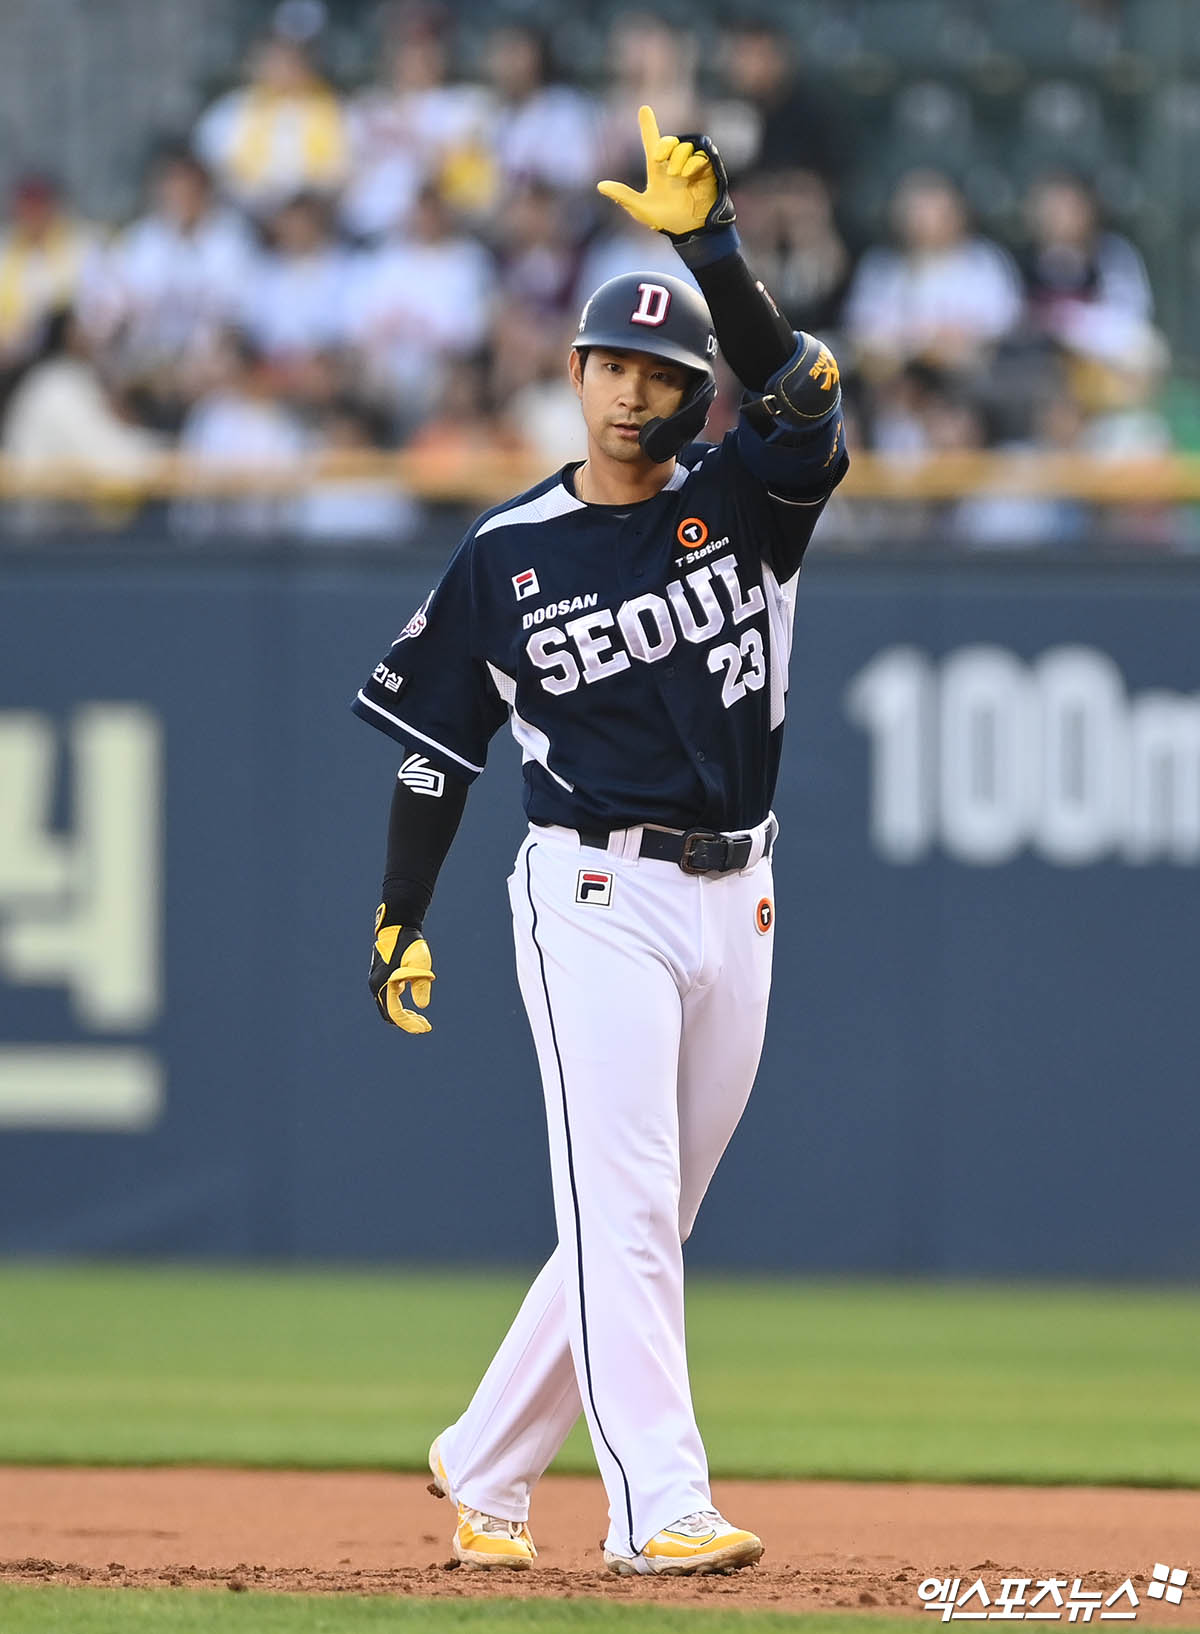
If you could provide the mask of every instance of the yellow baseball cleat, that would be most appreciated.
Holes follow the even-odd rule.
[[[699,1575],[733,1572],[758,1561],[764,1552],[761,1540],[753,1533],[733,1527],[714,1509],[687,1515],[654,1535],[637,1556],[629,1557],[604,1550],[605,1564],[610,1571],[624,1575]]]
[[[440,1454],[439,1442],[436,1438],[430,1449],[429,1464],[432,1477],[430,1492],[451,1502],[456,1509],[457,1523],[452,1542],[453,1555],[465,1566],[472,1568],[528,1569],[537,1554],[527,1523],[501,1519],[468,1507],[454,1499]]]

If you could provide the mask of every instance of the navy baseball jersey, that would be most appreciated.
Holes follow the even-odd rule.
[[[814,451],[767,445],[744,419],[717,445],[691,444],[680,453],[673,476],[656,496],[627,507],[586,504],[574,496],[568,468],[484,515],[472,526],[429,598],[410,620],[355,699],[355,712],[437,767],[470,781],[483,769],[489,741],[507,717],[524,756],[525,808],[532,823],[608,829],[649,822],[673,828],[747,829],[767,817],[776,781],[784,719],[795,593],[802,557],[825,501],[848,465],[839,434],[814,474]]]

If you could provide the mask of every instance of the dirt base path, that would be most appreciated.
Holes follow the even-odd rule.
[[[763,1536],[767,1550],[762,1564],[735,1577],[661,1580],[616,1578],[600,1570],[598,1542],[606,1525],[599,1481],[550,1476],[539,1488],[532,1520],[540,1558],[529,1573],[486,1574],[449,1566],[449,1508],[429,1496],[420,1477],[364,1473],[282,1473],[204,1469],[121,1470],[0,1468],[0,1580],[138,1586],[169,1585],[437,1596],[602,1596],[625,1600],[717,1603],[733,1596],[740,1606],[784,1610],[869,1606],[918,1613],[918,1585],[929,1576],[961,1578],[960,1596],[980,1577],[993,1602],[1006,1576],[1045,1579],[1083,1580],[1083,1589],[1110,1593],[1128,1576],[1140,1598],[1137,1621],[1200,1626],[1200,1493],[1123,1489],[972,1487],[846,1483],[720,1483],[714,1496],[725,1512]],[[1156,1562],[1190,1571],[1180,1607],[1146,1597],[1146,1583]],[[1065,1605],[1057,1621],[1072,1621]]]

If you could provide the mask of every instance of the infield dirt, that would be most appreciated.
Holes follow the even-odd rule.
[[[918,1585],[929,1576],[961,1578],[963,1592],[980,1576],[993,1599],[1004,1577],[1083,1579],[1083,1588],[1110,1593],[1128,1576],[1141,1596],[1138,1623],[1195,1625],[1200,1619],[1200,1492],[1125,1488],[1048,1488],[821,1482],[719,1482],[713,1495],[726,1513],[762,1536],[767,1550],[762,1565],[730,1578],[656,1580],[612,1577],[600,1568],[599,1542],[605,1523],[602,1489],[594,1478],[548,1477],[538,1489],[531,1519],[540,1559],[529,1573],[486,1574],[454,1568],[448,1548],[450,1509],[430,1496],[421,1476],[366,1473],[304,1473],[209,1469],[0,1468],[0,1580],[139,1587],[163,1585],[432,1596],[601,1596],[633,1601],[703,1602],[792,1611],[847,1607],[919,1613]],[[1145,1598],[1144,1584],[1157,1562],[1190,1570],[1180,1607]]]

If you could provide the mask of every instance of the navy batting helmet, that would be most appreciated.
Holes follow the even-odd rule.
[[[716,393],[713,365],[717,349],[712,321],[703,298],[693,286],[676,277],[655,272],[635,272],[610,279],[594,292],[584,307],[573,346],[583,352],[590,347],[642,351],[685,367],[694,378],[678,410],[670,417],[650,419],[641,429],[638,443],[653,462],[664,463],[701,432]]]

